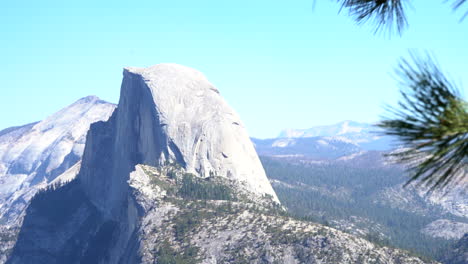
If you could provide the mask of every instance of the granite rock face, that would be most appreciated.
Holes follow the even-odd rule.
[[[144,69],[125,68],[119,105],[107,122],[95,122],[88,133],[80,171],[75,180],[58,188],[39,193],[31,201],[15,246],[7,262],[11,264],[94,263],[351,263],[384,263],[423,264],[421,260],[403,251],[377,246],[369,242],[321,225],[295,220],[285,216],[248,136],[239,118],[202,74],[189,68],[172,64],[163,64]]]
[[[183,198],[171,191],[181,183],[174,179],[174,172],[165,168],[154,168],[139,165],[130,176],[129,183],[136,202],[144,213],[138,233],[140,239],[139,250],[141,263],[204,263],[208,264],[221,263],[283,263],[288,264],[311,263],[333,264],[340,263],[369,263],[408,264],[437,263],[430,261],[424,261],[402,250],[375,245],[365,240],[323,225],[301,221],[282,215],[272,208],[259,206],[251,201],[227,200],[212,200],[190,199],[187,195]]]
[[[94,124],[88,136],[80,174],[80,179],[88,196],[96,206],[112,215],[126,198],[127,182],[130,173],[138,163],[157,166],[169,163],[176,163],[182,165],[186,171],[205,178],[216,175],[238,181],[239,187],[247,190],[259,197],[270,195],[274,201],[278,202],[276,195],[269,182],[255,150],[239,117],[220,95],[218,90],[199,72],[190,68],[175,64],[161,64],[146,68],[125,68],[118,108],[108,122],[102,122]]]
[[[402,250],[378,246],[361,238],[321,225],[290,218],[275,203],[262,205],[239,194],[243,192],[235,189],[235,182],[223,177],[201,178],[175,165],[155,167],[138,164],[129,177],[128,201],[121,206],[127,210],[117,219],[110,219],[104,215],[86,198],[76,180],[50,193],[43,193],[33,199],[13,253],[7,263],[15,264],[90,263],[284,263],[320,263],[324,264],[347,263],[370,263],[408,264],[437,263],[419,259]],[[57,207],[67,213],[53,214]],[[198,189],[186,188],[198,185]],[[224,192],[212,192],[217,188]]]
[[[239,118],[202,74],[190,68],[173,64],[163,64],[144,69],[128,68],[124,72],[119,104],[108,121],[103,121],[92,124],[87,136],[80,172],[74,181],[58,189],[42,193],[33,199],[28,209],[13,252],[7,263],[79,263],[90,259],[100,259],[107,263],[139,263],[139,233],[140,219],[145,216],[131,191],[128,180],[136,165],[142,164],[160,167],[169,164],[177,164],[186,172],[199,178],[208,180],[215,177],[223,178],[233,183],[237,191],[247,194],[252,200],[278,202],[248,135]],[[111,244],[100,246],[97,253],[92,242],[103,238],[112,240]]]
[[[86,134],[91,123],[108,119],[116,106],[106,102],[94,96],[89,96],[79,100],[42,121],[18,127],[8,128],[0,132],[0,224],[9,225],[14,225],[37,190],[46,186],[53,181],[59,181],[60,175],[68,171],[71,178],[77,173],[78,169],[73,167],[79,163],[84,149]]]

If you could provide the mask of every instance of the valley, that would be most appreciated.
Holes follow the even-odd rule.
[[[178,65],[162,64],[145,69],[129,68],[124,70],[122,97],[117,107],[94,97],[86,97],[45,120],[25,126],[6,129],[0,133],[0,140],[5,146],[2,155],[4,174],[0,176],[4,183],[9,179],[16,179],[15,188],[3,188],[3,220],[0,231],[2,263],[171,263],[432,263],[434,259],[447,262],[460,259],[460,250],[468,222],[466,215],[467,197],[462,188],[455,189],[446,195],[435,194],[428,196],[413,186],[402,188],[406,180],[403,168],[387,161],[383,155],[394,147],[395,141],[375,134],[371,125],[347,121],[313,131],[280,133],[286,137],[262,140],[249,138],[239,118],[219,96],[219,92],[198,71]],[[31,142],[40,141],[42,151],[30,152],[21,138],[30,138],[31,134],[49,141],[31,138]],[[16,164],[27,164],[29,176],[21,179]],[[77,121],[86,133],[86,127],[92,127],[85,137],[83,131],[75,137]],[[193,100],[202,100],[194,105]]]

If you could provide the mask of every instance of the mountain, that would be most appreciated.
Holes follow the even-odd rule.
[[[270,156],[282,158],[296,158],[301,157],[304,159],[314,160],[319,159],[334,159],[356,153],[362,150],[360,147],[352,143],[338,139],[325,137],[313,137],[309,138],[288,138],[266,139],[261,139],[251,138],[259,155]]]
[[[440,253],[444,251],[460,237],[467,232],[468,216],[461,210],[466,203],[467,195],[456,191],[444,199],[437,200],[434,196],[427,196],[414,186],[402,187],[407,179],[401,167],[383,164],[384,159],[379,152],[365,153],[349,159],[326,160],[321,162],[298,158],[261,157],[266,172],[282,204],[294,216],[325,224],[343,231],[386,245],[407,249],[432,258],[441,258]]]
[[[108,119],[116,106],[101,100],[94,96],[89,96],[79,100],[42,121],[18,127],[8,128],[0,131],[0,224],[10,225],[15,223],[24,210],[32,196],[39,190],[55,180],[60,180],[60,175],[68,171],[72,178],[78,170],[85,143],[86,134],[91,123]]]
[[[468,263],[468,233],[467,233],[454,245],[446,252],[445,253],[444,259],[444,263],[451,264],[464,264]]]
[[[74,180],[62,186],[53,186],[36,194],[28,208],[16,243],[7,263],[247,263],[338,263],[342,262],[361,263],[423,263],[423,261],[401,250],[384,247],[325,226],[297,220],[287,216],[267,178],[252,144],[239,118],[202,74],[190,68],[173,64],[162,64],[146,68],[125,68],[119,104],[108,121],[94,123],[89,131],[79,174]]]
[[[407,249],[433,258],[444,259],[440,252],[444,252],[467,232],[468,222],[468,181],[463,181],[450,187],[445,191],[434,192],[429,195],[415,184],[403,187],[408,179],[403,167],[385,158],[386,149],[391,150],[392,144],[380,145],[389,138],[375,138],[370,125],[348,121],[344,121],[336,125],[302,130],[291,130],[284,132],[279,136],[292,136],[269,139],[252,139],[269,178],[282,204],[295,216],[326,224],[346,232],[369,239],[375,242]]]
[[[468,234],[468,223],[463,223],[452,221],[445,219],[439,219],[427,225],[422,231],[424,233],[429,235],[433,237],[440,237],[448,239],[461,239],[464,234]]]
[[[390,150],[395,143],[390,137],[381,135],[381,129],[371,124],[351,121],[347,120],[348,121],[343,121],[336,124],[323,126],[318,126],[307,129],[286,129],[280,132],[278,138],[307,138],[316,137],[329,138],[353,144],[367,150]]]
[[[375,130],[370,124],[358,122],[347,120],[331,125],[320,126],[316,126],[308,129],[286,129],[280,132],[278,138],[287,138],[310,137],[331,137],[336,136],[345,135],[349,136],[359,134],[364,134],[368,135]]]
[[[39,191],[51,185],[59,185],[63,182],[67,182],[73,179],[79,171],[87,132],[91,123],[98,121],[107,120],[116,106],[93,96],[89,96],[79,100],[67,107],[41,121],[21,126],[8,128],[0,131],[0,263],[4,262],[8,253],[12,249],[21,225],[25,211],[32,197]]]
[[[382,136],[380,129],[370,124],[351,121],[343,121],[333,125],[313,127],[309,129],[288,129],[281,132],[278,138],[268,139],[252,139],[259,155],[295,163],[310,164],[333,164],[338,163],[346,166],[363,168],[390,167],[402,171],[398,165],[383,157],[385,153],[393,150],[397,146],[397,140],[387,136]],[[447,192],[441,191],[426,195],[427,190],[419,188],[402,188],[405,178],[403,177],[400,184],[386,188],[382,195],[386,196],[391,195],[393,201],[406,208],[411,207],[411,201],[405,198],[416,196],[425,200],[426,204],[442,207],[444,211],[459,217],[468,218],[468,203],[467,180],[460,182],[456,185],[449,187]],[[384,198],[382,202],[386,203]]]
[[[125,68],[122,82],[121,97],[118,108],[108,122],[97,123],[93,125],[88,136],[79,178],[87,195],[96,206],[103,210],[113,210],[120,207],[120,202],[127,199],[128,175],[138,163],[156,166],[172,163],[180,164],[188,172],[203,177],[214,175],[228,178],[237,181],[241,187],[258,196],[268,195],[278,201],[253,146],[239,117],[227,104],[213,85],[199,72],[186,67],[174,64],[162,64],[147,68]]]
[[[138,215],[136,226],[128,226],[136,229],[130,236],[123,227],[122,219],[110,219],[105,217],[84,199],[84,194],[77,189],[74,182],[50,193],[44,193],[34,198],[31,205],[34,210],[29,211],[22,230],[28,234],[21,233],[15,250],[8,263],[390,263],[408,264],[435,263],[431,261],[423,261],[402,250],[380,246],[365,240],[322,225],[298,220],[287,216],[282,209],[274,206],[262,206],[239,193],[235,182],[229,182],[223,177],[214,178],[208,181],[187,173],[179,167],[171,165],[156,167],[138,164],[129,177],[129,192],[133,198],[136,207],[128,211],[128,217]],[[48,204],[52,201],[58,202],[59,208],[65,208],[75,215],[72,219],[63,215],[54,215],[54,208]],[[127,242],[122,244],[122,235]],[[51,223],[57,228],[50,228]]]

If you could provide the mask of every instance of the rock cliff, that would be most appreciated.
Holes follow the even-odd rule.
[[[190,68],[174,64],[161,64],[146,68],[128,68],[124,69],[119,106],[109,121],[94,124],[87,138],[87,143],[83,158],[82,169],[79,176],[85,191],[93,203],[102,210],[114,215],[126,197],[128,176],[136,164],[144,164],[158,166],[168,163],[176,163],[182,165],[186,171],[202,177],[219,176],[238,181],[240,187],[259,197],[267,195],[278,201],[245,129],[239,117],[220,95],[219,91],[199,72]]]
[[[79,163],[84,150],[86,134],[91,123],[98,121],[107,120],[116,106],[93,96],[89,96],[79,100],[42,121],[18,127],[13,127],[0,131],[0,224],[7,225],[13,225],[24,210],[32,196],[40,189],[57,179],[60,175]],[[78,168],[69,171],[72,177],[77,174]]]
[[[80,171],[77,178],[64,186],[43,191],[36,195],[29,206],[13,252],[7,262],[11,264],[98,263],[402,263],[424,263],[404,251],[377,246],[369,242],[321,225],[295,220],[287,216],[278,201],[240,119],[202,74],[189,68],[173,64],[163,64],[143,69],[125,68],[119,105],[107,122],[95,122],[88,133]]]

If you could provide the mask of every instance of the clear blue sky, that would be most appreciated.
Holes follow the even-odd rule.
[[[444,69],[458,83],[468,85],[466,70],[468,59],[468,19],[459,24],[460,13],[453,13],[449,5],[439,1],[416,0],[409,11],[410,28],[401,37],[395,36],[373,35],[371,26],[358,26],[344,13],[338,14],[339,7],[333,0],[317,1],[313,10],[313,0],[279,1],[247,0],[229,1],[183,0],[163,1],[156,0],[126,1],[3,1],[0,10],[0,78],[1,82],[0,109],[0,129],[42,119],[85,95],[96,95],[110,102],[118,102],[122,68],[126,66],[147,66],[163,62],[179,63],[202,71],[240,115],[252,136],[264,138],[276,136],[282,128],[305,128],[317,125],[330,124],[346,119],[368,122],[376,121],[383,112],[382,105],[396,103],[398,96],[398,90],[391,75],[399,57],[408,54],[408,49],[427,50],[433,52]]]

